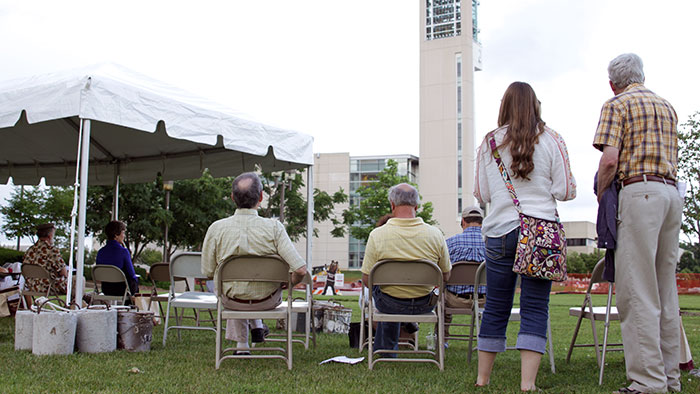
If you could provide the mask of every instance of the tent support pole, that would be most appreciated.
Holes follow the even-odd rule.
[[[80,192],[79,196],[78,225],[77,263],[75,301],[77,305],[82,305],[82,299],[84,292],[84,275],[85,239],[86,217],[86,210],[88,179],[89,158],[91,123],[89,119],[83,119],[83,131],[81,148],[80,175]]]
[[[112,218],[113,222],[118,220],[119,202],[118,198],[119,196],[120,174],[120,167],[118,162],[114,167],[114,188],[113,201]]]
[[[306,243],[306,254],[307,270],[310,274],[312,270],[312,241],[313,235],[314,213],[314,202],[313,195],[314,197],[313,174],[313,165],[307,166],[307,220]]]

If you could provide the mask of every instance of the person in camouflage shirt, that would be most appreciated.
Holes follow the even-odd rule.
[[[23,264],[36,264],[45,268],[49,273],[53,281],[54,290],[61,294],[66,294],[67,271],[66,266],[61,256],[60,251],[53,243],[55,232],[55,226],[51,223],[39,225],[37,228],[38,241],[28,249],[24,256]],[[27,278],[25,284],[25,288],[30,291],[46,292],[50,284],[47,279],[37,279]]]

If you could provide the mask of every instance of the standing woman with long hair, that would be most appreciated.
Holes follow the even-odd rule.
[[[477,153],[477,167],[474,195],[481,204],[490,203],[489,213],[483,221],[482,232],[486,239],[487,298],[478,340],[479,360],[476,386],[488,385],[496,355],[506,350],[506,330],[513,303],[517,277],[513,267],[520,226],[519,214],[507,189],[503,177],[493,156],[489,140],[493,137],[505,167],[510,176],[524,214],[544,219],[556,220],[556,200],[564,201],[575,198],[576,186],[564,141],[558,133],[546,126],[540,115],[540,103],[530,85],[523,82],[514,82],[507,89],[502,99],[498,120],[498,128],[487,134]],[[545,350],[549,295],[551,288],[551,281],[522,276],[521,285],[520,308],[521,323],[516,346],[521,355],[521,391],[536,390],[535,382],[542,354]]]

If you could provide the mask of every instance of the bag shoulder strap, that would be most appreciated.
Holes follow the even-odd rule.
[[[513,184],[511,180],[508,172],[503,163],[495,141],[495,132],[491,132],[489,136],[489,142],[492,154],[496,162],[507,189],[512,199],[514,205],[519,214],[523,214],[519,201],[518,197]],[[558,211],[555,207],[555,213],[556,221],[560,223],[560,219],[558,213]]]
[[[493,131],[489,136],[489,142],[492,154],[496,162],[507,189],[512,199],[514,205],[518,213],[522,214],[522,209],[519,202],[518,197],[509,175],[508,172],[503,163],[495,141],[495,134]]]

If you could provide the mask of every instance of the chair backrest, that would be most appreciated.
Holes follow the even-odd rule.
[[[170,267],[170,281],[172,282],[181,278],[208,279],[202,272],[201,263],[201,252],[183,252],[175,255],[171,258]]]
[[[51,280],[50,272],[43,267],[39,265],[35,264],[22,264],[21,268],[21,272],[25,279],[29,278],[36,279],[46,279]]]
[[[369,288],[375,285],[423,286],[436,286],[442,288],[442,283],[443,279],[442,272],[436,264],[427,260],[402,261],[392,260],[383,260],[376,263],[372,268],[369,275]]]
[[[280,256],[234,256],[227,259],[217,267],[215,274],[215,282],[217,293],[222,289],[222,283],[229,281],[260,282],[272,282],[287,283],[290,279],[289,266]]]
[[[486,262],[481,262],[476,272],[474,281],[476,286],[482,285],[486,285]]]
[[[481,263],[480,262],[466,261],[460,261],[453,264],[450,273],[450,277],[446,283],[446,285],[473,285],[476,280],[476,273]]]
[[[92,267],[92,277],[94,281],[102,283],[102,282],[115,283],[125,283],[128,289],[128,283],[125,275],[122,270],[117,267],[110,265],[101,264],[97,264]]]
[[[151,266],[149,271],[149,275],[150,279],[154,282],[170,282],[170,263],[156,263]]]
[[[593,285],[597,283],[604,283],[609,282],[603,278],[603,274],[605,266],[605,258],[601,258],[596,264],[592,272],[590,281],[589,286],[588,292],[590,292]]]

